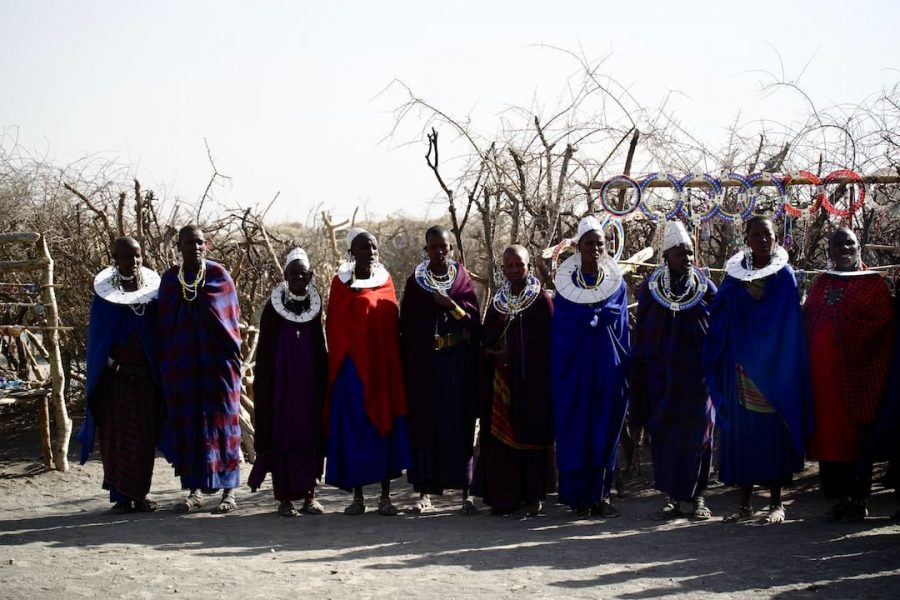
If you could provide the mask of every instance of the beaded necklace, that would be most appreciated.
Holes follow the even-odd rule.
[[[648,280],[647,284],[654,300],[662,306],[676,312],[687,310],[697,305],[705,295],[708,288],[708,281],[701,271],[696,267],[692,267],[689,276],[685,289],[682,294],[675,295],[671,289],[670,271],[667,265],[662,265],[653,271]]]
[[[304,323],[312,320],[320,313],[322,304],[320,295],[314,285],[310,283],[307,288],[307,294],[300,296],[291,293],[286,282],[280,282],[273,290],[269,296],[274,310],[283,318],[293,323]],[[291,305],[298,302],[303,309],[299,312],[292,309]]]
[[[159,275],[155,272],[143,266],[135,270],[135,275],[128,277],[122,277],[116,266],[111,266],[98,273],[94,281],[94,291],[101,298],[111,303],[127,305],[138,316],[142,316],[146,310],[146,304],[156,298],[160,280]],[[127,281],[137,280],[136,290],[125,290],[122,284],[122,280]]]
[[[602,269],[598,269],[597,279],[594,284],[588,284],[584,276],[583,272],[579,265],[576,269],[576,279],[579,286],[584,289],[594,289],[598,288],[604,279],[604,274]]]
[[[533,275],[528,275],[525,285],[521,292],[517,294],[512,293],[511,284],[507,282],[497,290],[493,299],[493,306],[500,313],[515,318],[515,316],[527,309],[541,294],[541,285],[539,280]]]
[[[182,289],[182,295],[185,301],[192,302],[198,297],[199,291],[205,283],[205,273],[206,269],[205,260],[201,259],[200,266],[193,282],[189,283],[184,279],[184,263],[180,266],[177,277]]]
[[[454,261],[448,261],[447,268],[447,272],[443,275],[437,275],[430,270],[430,261],[426,260],[417,265],[414,276],[417,283],[427,292],[436,292],[447,295],[454,282],[458,272],[458,264]]]

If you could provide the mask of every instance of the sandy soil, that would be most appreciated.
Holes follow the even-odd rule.
[[[373,511],[355,518],[340,512],[349,499],[343,492],[326,486],[320,496],[327,514],[287,519],[277,515],[269,484],[253,495],[246,487],[239,493],[239,511],[219,516],[206,511],[183,516],[166,511],[182,494],[168,464],[158,457],[152,494],[165,509],[153,514],[112,515],[102,484],[98,459],[64,473],[39,471],[39,448],[28,426],[34,412],[26,407],[0,413],[0,598],[163,597],[172,596],[250,598],[369,598],[430,597],[647,598],[665,596],[743,598],[764,596],[787,598],[900,598],[900,527],[887,517],[896,509],[891,494],[878,486],[871,502],[871,518],[860,524],[824,523],[817,518],[829,505],[818,493],[814,466],[808,469],[787,496],[788,522],[778,526],[726,525],[717,518],[699,524],[682,519],[660,524],[648,518],[662,504],[662,497],[650,489],[647,464],[618,504],[622,518],[607,520],[577,520],[551,497],[546,516],[524,520],[492,516],[485,510],[470,518],[458,514],[458,495],[438,499],[436,513],[420,516],[382,517]],[[718,516],[736,505],[736,491],[721,487],[710,491],[709,506]],[[411,489],[397,481],[394,496],[399,506],[412,503]],[[377,499],[378,487],[367,489],[371,507]]]

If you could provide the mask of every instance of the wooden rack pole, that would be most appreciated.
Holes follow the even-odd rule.
[[[857,182],[847,177],[836,177],[830,182],[837,184],[862,183],[869,184],[900,184],[900,175],[868,175],[862,176],[862,182]],[[702,177],[695,177],[683,183],[684,187],[692,188],[699,187],[710,187],[710,183]],[[786,185],[814,185],[812,181],[804,177],[792,175]],[[656,188],[661,187],[674,187],[667,178],[658,178],[648,183],[648,187]],[[767,175],[752,182],[754,187],[771,187],[776,185]],[[738,179],[724,178],[718,181],[724,187],[737,187],[744,184]],[[627,182],[615,182],[610,184],[610,189],[621,189],[631,187]],[[604,181],[593,181],[590,186],[593,189],[600,189]],[[638,176],[637,181],[642,180]]]

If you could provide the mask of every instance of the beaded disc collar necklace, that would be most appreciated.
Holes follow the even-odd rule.
[[[140,271],[139,287],[133,291],[125,291],[121,285],[122,278],[116,266],[111,266],[99,272],[94,278],[94,290],[97,296],[114,304],[128,305],[136,314],[141,315],[145,309],[145,305],[157,297],[160,281],[160,277],[154,270],[141,266]]]
[[[617,291],[622,282],[622,275],[615,260],[609,255],[602,255],[598,262],[599,271],[598,276],[598,282],[590,286],[583,282],[583,276],[580,269],[580,255],[576,254],[566,259],[559,267],[554,279],[556,291],[566,299],[578,304],[591,304],[603,301]],[[578,271],[578,284],[573,276]]]
[[[446,296],[455,281],[458,271],[458,262],[447,260],[447,273],[443,275],[435,275],[429,268],[430,260],[425,260],[416,266],[414,277],[419,286],[427,292],[431,293],[438,292]]]
[[[764,267],[757,269],[753,268],[752,265],[744,266],[745,255],[743,251],[737,253],[727,260],[725,267],[725,272],[732,277],[739,280],[747,282],[757,280],[774,274],[781,270],[788,262],[789,257],[787,252],[781,245],[775,245],[769,264]]]
[[[310,283],[307,288],[308,307],[300,313],[293,312],[286,307],[286,301],[297,300],[301,301],[305,298],[298,297],[292,294],[288,288],[288,283],[283,281],[276,286],[272,291],[270,297],[273,308],[280,316],[289,321],[297,323],[304,323],[312,320],[320,313],[322,304],[320,296],[314,285]]]
[[[346,261],[339,266],[337,274],[340,280],[344,283],[352,282],[349,287],[356,289],[377,288],[386,283],[390,275],[381,263],[376,263],[373,267],[369,278],[363,279],[355,278],[354,273],[355,269],[355,265],[349,261]]]
[[[665,264],[655,269],[648,279],[647,284],[654,300],[662,306],[674,312],[684,311],[694,307],[703,299],[708,287],[708,281],[698,267],[693,266],[687,275],[688,279],[684,292],[680,294],[672,293],[669,267]]]
[[[518,294],[514,294],[511,290],[511,285],[508,281],[498,289],[493,298],[493,306],[499,313],[514,317],[528,308],[541,294],[541,284],[535,275],[531,274],[527,277],[523,290]]]

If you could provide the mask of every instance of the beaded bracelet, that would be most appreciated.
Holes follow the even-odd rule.
[[[626,175],[619,175],[609,179],[602,184],[600,192],[600,203],[604,210],[615,217],[621,218],[633,212],[640,206],[641,202],[643,188],[640,184],[630,177]],[[607,194],[612,184],[620,182],[624,182],[635,191],[635,196],[633,201],[630,206],[627,206],[621,210],[613,208],[607,201]]]
[[[640,208],[643,213],[654,222],[658,221],[662,216],[667,220],[673,220],[682,210],[684,205],[683,198],[683,182],[668,172],[665,177],[671,184],[675,190],[675,207],[666,213],[654,213],[646,202],[641,202]],[[659,178],[660,173],[654,172],[640,181],[640,186],[642,194],[648,185]]]
[[[862,177],[854,171],[847,169],[842,169],[830,173],[823,179],[822,184],[823,187],[838,178],[849,178],[852,183],[847,185],[856,185],[859,189],[859,194],[857,199],[851,202],[847,209],[837,209],[831,202],[826,193],[822,192],[821,204],[829,214],[843,218],[851,217],[864,203],[866,196],[865,188]]]
[[[716,205],[718,209],[716,215],[720,219],[726,222],[735,223],[747,220],[752,213],[756,199],[753,193],[752,184],[748,179],[736,173],[733,172],[728,174],[728,178],[737,180],[740,184],[741,190],[738,194],[738,208],[739,212],[730,213],[724,209],[724,194],[720,190],[719,201]],[[746,195],[749,199],[744,204],[744,209],[740,208],[741,195]]]

